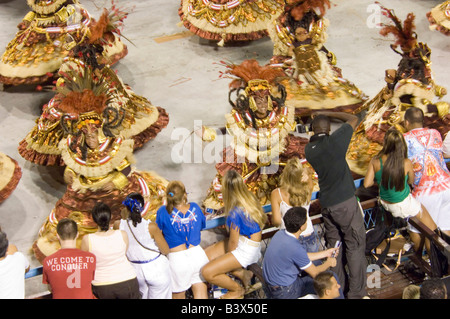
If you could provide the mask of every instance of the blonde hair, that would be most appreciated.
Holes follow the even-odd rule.
[[[222,185],[222,193],[225,211],[227,214],[236,207],[242,208],[247,217],[248,217],[255,221],[260,226],[261,230],[267,221],[267,217],[263,210],[259,201],[253,193],[249,191],[242,178],[235,170],[228,170],[223,178]]]
[[[402,299],[420,299],[420,287],[416,285],[412,284],[404,288],[402,295]]]
[[[289,159],[286,166],[283,170],[280,176],[280,187],[286,190],[289,194],[289,204],[292,206],[300,206],[305,205],[310,202],[312,194],[311,182],[307,171],[304,167],[299,158],[295,157]]]
[[[175,206],[182,204],[187,202],[187,196],[184,184],[180,181],[173,181],[168,184],[168,185],[166,189],[166,195],[167,203],[166,208],[168,213],[171,214],[174,207]]]

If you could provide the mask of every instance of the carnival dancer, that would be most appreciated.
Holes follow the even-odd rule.
[[[267,27],[271,17],[275,17],[282,13],[285,0],[181,0],[181,4],[179,10],[179,15],[184,26],[199,37],[209,40],[219,41],[219,45],[223,45],[227,42],[245,41],[256,40],[268,36]]]
[[[7,85],[41,84],[50,82],[62,63],[64,59],[75,45],[85,42],[92,36],[94,41],[103,46],[105,58],[109,59],[109,64],[113,64],[127,54],[127,48],[116,34],[120,34],[120,27],[127,14],[114,6],[109,11],[105,9],[103,14],[98,21],[92,18],[87,11],[77,0],[52,0],[48,1],[36,0],[26,0],[31,10],[18,26],[19,30],[14,38],[8,45],[0,60],[0,83]],[[97,33],[91,35],[91,29],[95,29]]]
[[[436,6],[429,12],[426,15],[429,21],[431,30],[437,30],[445,35],[450,36],[450,1],[446,1]]]
[[[44,106],[42,115],[37,119],[37,123],[34,127],[20,143],[19,148],[19,154],[28,161],[42,165],[64,165],[59,147],[59,142],[66,134],[60,122],[65,104],[74,102],[70,99],[85,90],[93,87],[102,88],[106,86],[105,90],[107,97],[106,104],[118,110],[124,109],[125,113],[120,125],[114,131],[117,135],[119,131],[123,138],[134,140],[134,150],[141,148],[145,143],[154,138],[163,129],[168,125],[169,117],[164,108],[155,106],[147,99],[134,93],[130,87],[122,82],[121,78],[109,67],[97,51],[99,47],[94,45],[81,45],[74,48],[73,57],[65,59],[58,73],[59,78],[56,84],[56,95]],[[85,112],[90,111],[85,108]]]
[[[273,18],[269,27],[269,34],[274,45],[272,63],[282,66],[289,78],[288,84],[284,82],[288,94],[287,99],[295,108],[297,117],[308,117],[316,110],[326,109],[356,114],[362,111],[361,107],[367,99],[366,95],[351,82],[343,78],[341,69],[336,66],[336,56],[324,47],[327,37],[326,30],[330,22],[324,16],[330,5],[330,0],[288,0],[283,14]]]
[[[231,144],[223,150],[223,162],[216,164],[217,173],[204,202],[205,209],[218,210],[223,206],[221,190],[222,178],[228,169],[233,169],[240,173],[250,191],[256,194],[262,205],[269,204],[272,190],[278,187],[279,174],[289,158],[294,157],[304,158],[304,148],[309,139],[293,135],[296,124],[294,117],[294,110],[289,104],[285,104],[284,87],[275,85],[277,77],[284,74],[281,70],[267,66],[260,66],[256,60],[247,60],[239,65],[230,65],[229,74],[237,77],[230,85],[230,102],[232,106],[231,112],[225,115],[227,132],[232,137]],[[231,101],[231,96],[235,92],[238,96],[235,102]]]
[[[111,225],[120,218],[121,206],[127,194],[135,192],[140,193],[144,198],[146,204],[142,211],[142,218],[149,219],[155,216],[156,210],[163,204],[165,188],[168,182],[154,172],[140,172],[131,166],[134,162],[133,151],[133,141],[114,134],[114,130],[119,126],[125,116],[125,111],[106,106],[107,96],[103,90],[97,87],[92,90],[86,89],[81,92],[70,92],[71,101],[60,105],[60,110],[65,113],[61,116],[61,124],[68,135],[59,142],[62,158],[66,166],[63,178],[68,185],[65,194],[57,203],[44,223],[33,246],[36,258],[40,261],[60,247],[54,231],[59,220],[67,217],[75,220],[78,224],[80,232],[80,240],[83,235],[96,231],[96,226],[90,213],[97,202],[101,201],[109,206],[112,212]],[[84,107],[88,112],[83,112]]]
[[[6,155],[0,152],[0,203],[4,202],[12,193],[16,188],[22,176],[22,172],[20,167],[17,162],[17,161]]]
[[[395,37],[395,43],[390,47],[402,57],[397,69],[386,70],[385,75],[386,86],[373,98],[366,102],[367,114],[356,129],[353,135],[347,154],[347,160],[352,171],[358,175],[365,176],[370,160],[381,150],[385,134],[389,128],[394,127],[404,134],[403,116],[406,109],[412,106],[422,109],[425,115],[424,123],[428,127],[437,129],[444,137],[450,126],[449,104],[438,100],[446,94],[446,89],[436,84],[431,75],[430,61],[431,51],[427,44],[417,41],[414,21],[415,17],[413,13],[408,13],[403,25],[393,10],[387,9],[381,6],[383,14],[393,21],[392,25],[383,24],[379,34],[386,36],[392,33]],[[401,52],[396,50],[399,45]]]

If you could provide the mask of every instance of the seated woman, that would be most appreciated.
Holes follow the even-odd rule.
[[[172,292],[173,299],[185,299],[185,291],[191,288],[195,299],[208,299],[207,286],[200,274],[201,269],[209,260],[203,249],[200,245],[201,239],[201,231],[206,227],[206,219],[201,209],[196,203],[188,202],[185,187],[180,181],[173,181],[168,184],[166,191],[166,198],[167,204],[159,208],[156,217],[156,223],[161,230],[169,246],[169,264],[172,276]]]
[[[308,213],[314,186],[311,176],[312,174],[307,167],[302,164],[299,158],[293,156],[287,163],[280,176],[280,186],[271,192],[272,225],[285,229],[283,218],[284,214],[293,206],[300,206],[305,208]],[[315,232],[310,216],[307,214],[307,227],[305,231],[300,234],[299,241],[305,246],[306,252],[317,252],[319,249],[317,234]]]
[[[95,37],[94,41],[104,48],[104,57],[112,64],[124,57],[128,53],[127,48],[115,34],[120,34],[119,26],[127,14],[117,8],[106,10],[98,21],[93,20],[87,11],[82,7],[78,0],[55,0],[51,1],[27,0],[27,4],[32,9],[18,26],[19,30],[14,38],[8,45],[0,60],[0,82],[6,85],[41,84],[49,83],[73,47],[78,44],[87,41],[90,37]],[[91,33],[93,29],[97,29],[96,34]]]
[[[244,41],[256,40],[261,38],[267,36],[267,28],[271,16],[277,16],[282,13],[285,1],[283,0],[199,0],[182,0],[179,10],[179,15],[182,22],[186,28],[198,36],[205,39],[219,41],[219,46],[227,42]]]
[[[203,277],[210,283],[229,290],[220,299],[236,299],[243,298],[246,290],[250,288],[251,279],[253,275],[251,271],[245,269],[246,267],[259,261],[261,254],[261,248],[262,230],[267,221],[267,217],[255,195],[249,191],[243,181],[242,177],[235,170],[229,170],[225,175],[223,181],[223,188],[224,210],[227,216],[226,223],[229,233],[228,239],[214,244],[206,249],[207,254],[210,262],[203,267],[202,272]],[[231,273],[242,281],[243,287],[229,277],[227,273]]]
[[[169,262],[166,256],[169,252],[169,247],[156,223],[150,220],[142,218],[142,212],[145,206],[145,201],[143,197],[140,193],[130,193],[125,199],[123,203],[125,207],[122,211],[122,219],[114,223],[114,229],[119,229],[127,233],[129,241],[127,252],[127,257],[135,269],[139,285],[139,289],[143,299],[172,299],[171,274],[169,266]]]
[[[385,210],[390,212],[393,216],[403,218],[407,220],[411,217],[415,216],[429,228],[434,231],[437,227],[426,208],[412,196],[410,186],[414,181],[414,174],[412,162],[407,158],[407,146],[402,133],[394,129],[390,129],[386,132],[382,150],[371,161],[366,175],[364,181],[364,187],[368,188],[377,183],[379,188],[379,197],[381,204]],[[410,235],[415,247],[419,247],[423,235],[408,223],[408,228]],[[426,241],[427,250],[429,251],[429,240]]]

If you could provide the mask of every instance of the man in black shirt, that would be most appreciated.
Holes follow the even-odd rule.
[[[365,257],[365,229],[362,209],[355,195],[355,187],[352,175],[346,160],[346,154],[354,130],[358,122],[358,117],[352,114],[337,112],[317,112],[312,121],[312,129],[314,133],[305,149],[306,160],[312,165],[318,176],[319,186],[319,201],[322,208],[321,212],[324,220],[325,234],[328,244],[333,246],[338,240],[343,242],[338,257],[337,266],[332,270],[338,275],[340,283],[346,283],[347,298],[355,299],[362,298],[366,295],[366,275],[367,261]],[[345,122],[330,135],[330,118],[335,118]],[[348,275],[346,273],[342,257],[347,261]]]

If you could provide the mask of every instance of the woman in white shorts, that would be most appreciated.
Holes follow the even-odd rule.
[[[186,290],[191,288],[195,299],[208,299],[207,285],[201,275],[201,269],[209,260],[203,249],[200,245],[201,239],[201,230],[205,228],[206,224],[206,218],[198,204],[188,202],[185,187],[180,181],[171,181],[166,188],[167,201],[167,205],[160,207],[157,212],[156,222],[162,232],[170,250],[168,256],[172,279],[172,295],[173,299],[184,299]]]
[[[412,163],[407,156],[407,145],[401,132],[391,128],[386,132],[383,147],[379,154],[372,159],[369,165],[364,181],[364,187],[368,188],[376,182],[379,187],[379,197],[381,205],[395,217],[405,218],[407,220],[412,217],[417,216],[418,219],[433,231],[437,228],[437,227],[426,208],[411,195],[410,186],[414,180],[414,173]],[[410,235],[415,247],[419,247],[422,235],[408,223],[408,228],[410,231]],[[426,240],[427,249],[429,250],[429,241]]]
[[[222,184],[222,191],[225,211],[227,215],[226,225],[229,230],[229,238],[213,245],[207,248],[206,252],[211,261],[202,268],[202,275],[208,282],[228,290],[229,291],[220,297],[223,299],[234,299],[243,298],[246,290],[250,288],[251,279],[253,275],[251,271],[244,269],[248,266],[258,262],[261,256],[261,249],[262,229],[267,220],[267,218],[256,196],[248,190],[241,177],[235,170],[228,170],[224,177]],[[228,272],[240,279],[244,287],[229,277]]]

